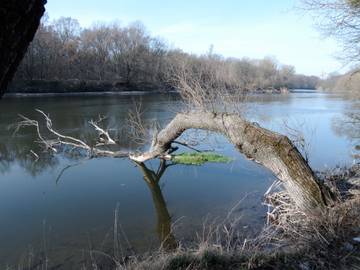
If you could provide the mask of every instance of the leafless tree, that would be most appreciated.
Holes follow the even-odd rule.
[[[316,84],[312,77],[303,76],[300,80],[293,67],[280,65],[275,59],[267,58],[260,60],[225,58],[215,53],[213,48],[203,55],[195,55],[171,48],[161,39],[150,35],[143,24],[137,22],[127,25],[122,25],[118,23],[104,24],[95,24],[88,28],[81,28],[77,20],[66,17],[51,21],[45,16],[27,53],[20,66],[16,75],[16,81],[46,80],[51,81],[68,80],[105,81],[122,84],[129,86],[145,86],[161,88],[174,88],[173,78],[183,70],[185,65],[188,73],[192,73],[203,81],[211,80],[214,84],[221,85],[229,89],[246,92],[256,90],[304,87],[309,88],[314,88]]]
[[[352,62],[359,62],[360,58],[360,0],[302,0],[304,9],[315,13],[314,17],[321,31],[326,35],[337,38],[343,45],[343,52],[342,57],[347,63]]]
[[[283,183],[295,204],[302,209],[314,214],[331,201],[328,191],[322,186],[304,158],[288,137],[265,129],[254,123],[247,121],[241,114],[227,110],[233,102],[237,102],[236,97],[237,93],[225,92],[221,89],[212,89],[216,94],[209,93],[212,87],[217,87],[212,80],[201,81],[201,77],[189,77],[185,70],[176,79],[185,102],[193,109],[180,112],[154,137],[151,148],[146,152],[139,154],[130,154],[130,159],[141,163],[154,158],[171,159],[172,143],[188,129],[198,129],[210,131],[222,134],[243,154],[248,158],[270,169]],[[225,98],[228,94],[235,98]]]

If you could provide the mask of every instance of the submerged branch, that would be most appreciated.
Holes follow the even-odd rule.
[[[47,114],[37,108],[36,111],[44,117],[46,125],[46,128],[51,138],[46,137],[43,133],[40,128],[39,122],[35,120],[29,118],[19,114],[22,120],[14,125],[15,129],[14,133],[18,132],[22,128],[31,126],[35,127],[39,143],[45,148],[45,151],[49,151],[53,153],[57,153],[61,150],[67,151],[71,151],[78,150],[85,151],[86,155],[87,156],[92,158],[97,157],[108,157],[121,158],[126,157],[130,154],[128,152],[120,151],[115,151],[99,148],[102,146],[112,145],[116,145],[116,142],[110,136],[108,131],[100,127],[98,123],[92,120],[88,123],[98,132],[99,136],[98,142],[94,147],[84,141],[80,139],[71,136],[65,135],[58,131],[53,128],[53,124],[51,118]],[[67,150],[66,147],[71,147],[70,150]]]

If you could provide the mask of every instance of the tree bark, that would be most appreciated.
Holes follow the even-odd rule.
[[[46,4],[46,0],[3,0],[0,4],[0,99],[5,91],[24,55],[28,46],[32,40],[39,25],[42,16],[45,10],[44,5]]]
[[[129,157],[138,162],[142,162],[157,157],[166,156],[168,151],[171,147],[171,143],[175,140],[187,129],[200,129],[212,131],[220,133],[226,136],[230,142],[234,144],[238,150],[248,158],[253,160],[271,170],[278,179],[282,181],[290,196],[293,200],[302,210],[314,213],[324,208],[330,199],[330,197],[322,186],[313,172],[303,157],[298,150],[286,136],[270,131],[259,126],[258,124],[249,122],[242,118],[237,114],[201,112],[190,112],[188,113],[179,113],[156,137],[152,147],[149,151],[140,155]]]

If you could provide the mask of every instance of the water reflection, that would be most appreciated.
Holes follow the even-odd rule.
[[[340,117],[334,118],[333,124],[334,132],[341,136],[345,136],[350,139],[353,140],[359,140],[360,138],[360,104],[356,103],[351,106],[346,108],[342,116]]]
[[[56,168],[59,164],[59,158],[55,156],[44,153],[42,153],[41,158],[37,159],[30,151],[31,149],[21,144],[13,143],[0,143],[0,173],[3,174],[10,172],[13,164],[15,163],[24,169],[27,173],[33,177],[37,176],[47,169],[51,169]]]
[[[332,127],[334,131],[338,136],[342,136],[347,138],[351,142],[353,149],[350,151],[354,153],[352,156],[358,160],[360,157],[359,150],[360,152],[360,103],[356,102],[345,108],[344,113],[340,116],[333,119]]]
[[[137,163],[138,168],[139,167],[143,174],[144,179],[148,186],[150,190],[152,195],[152,199],[156,210],[157,220],[157,230],[158,236],[162,246],[165,250],[169,250],[174,249],[178,246],[175,238],[172,232],[171,225],[171,217],[167,208],[165,200],[160,187],[160,180],[164,173],[166,169],[170,166],[175,165],[172,163],[167,164],[165,160],[161,160],[158,168],[156,172],[147,168],[144,163]]]

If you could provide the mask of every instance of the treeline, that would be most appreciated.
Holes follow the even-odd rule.
[[[104,85],[133,86],[150,86],[154,88],[170,88],[175,75],[185,68],[196,74],[202,74],[202,78],[215,77],[220,82],[230,88],[245,90],[292,88],[314,88],[318,82],[318,78],[314,76],[297,75],[293,66],[279,64],[275,59],[265,58],[261,60],[226,58],[216,54],[210,49],[207,53],[200,56],[183,52],[182,50],[172,48],[162,39],[151,36],[142,24],[138,22],[123,26],[116,23],[108,24],[95,24],[88,28],[81,28],[77,20],[63,17],[50,23],[46,17],[42,22],[15,76],[15,84],[21,82],[43,82],[51,86],[53,81],[72,81],[74,86],[72,91],[76,91],[76,86],[85,85],[79,82],[97,82],[104,82]]]
[[[341,92],[345,92],[353,94],[360,94],[360,71],[357,67],[356,69],[350,71],[345,74],[341,75],[337,74],[333,74],[329,76],[326,79],[319,81],[318,86],[319,89],[330,91]]]

